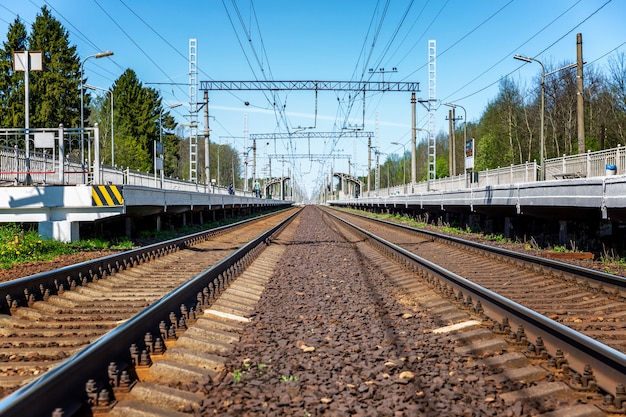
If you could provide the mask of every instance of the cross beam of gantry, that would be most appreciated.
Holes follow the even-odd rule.
[[[370,138],[374,136],[373,132],[349,130],[339,132],[319,132],[313,131],[307,132],[303,131],[288,133],[269,133],[251,134],[249,135],[250,139],[255,140],[284,139],[296,139],[300,138],[304,139],[311,138],[343,138],[341,137],[349,138]]]
[[[419,92],[419,82],[359,81],[361,82],[343,81],[270,81],[259,80],[255,81],[201,81],[199,89],[205,91],[228,90],[232,91],[237,90],[257,91],[300,90],[327,91],[364,91],[387,92]]]
[[[271,159],[288,158],[297,158],[318,159],[332,158],[337,159],[351,159],[353,155],[343,154],[275,154],[267,156]]]

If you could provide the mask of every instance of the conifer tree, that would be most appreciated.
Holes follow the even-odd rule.
[[[75,127],[79,125],[80,111],[79,79],[80,61],[75,46],[70,45],[68,33],[57,19],[53,17],[47,7],[43,6],[33,24],[29,42],[30,50],[42,50],[43,71],[31,73],[30,94],[31,100],[31,127],[57,127],[61,122],[67,127]]]
[[[13,51],[23,51],[27,49],[27,35],[25,27],[18,16],[8,28],[7,39],[2,45],[0,52],[0,127],[9,128],[24,127],[24,76],[23,72],[17,72],[13,70]]]
[[[116,124],[115,138],[116,156],[116,164],[145,172],[153,171],[153,141],[159,138],[160,99],[157,91],[151,88],[144,87],[133,70],[127,69],[115,82],[113,91],[115,104]]]

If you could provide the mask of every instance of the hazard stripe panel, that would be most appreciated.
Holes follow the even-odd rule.
[[[124,200],[121,191],[121,187],[114,185],[98,185],[92,187],[92,206],[120,206],[124,204]]]

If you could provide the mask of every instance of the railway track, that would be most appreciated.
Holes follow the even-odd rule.
[[[487,309],[491,297],[512,300],[512,305],[504,301],[499,306],[490,308],[491,318],[498,321],[510,317],[512,310],[527,310],[537,313],[543,317],[517,318],[517,328],[511,324],[506,331],[514,333],[521,344],[528,344],[531,349],[537,349],[537,343],[548,353],[559,358],[566,366],[567,372],[572,368],[572,385],[586,390],[588,381],[593,381],[592,391],[599,385],[607,392],[619,398],[617,408],[621,409],[626,371],[626,292],[625,278],[560,262],[488,246],[428,231],[423,231],[385,221],[376,221],[344,212],[332,211],[338,216],[405,250],[414,260],[425,261],[421,267],[424,274],[442,277],[443,281],[436,284],[459,301],[474,309],[477,301],[482,301],[481,309]],[[566,344],[563,339],[576,340]],[[552,334],[560,336],[553,339]]]
[[[114,329],[118,330],[139,313],[170,298],[169,294],[187,286],[200,274],[219,262],[232,269],[234,264],[241,261],[233,254],[292,217],[294,213],[293,209],[208,231],[66,268],[0,284],[0,293],[5,301],[4,314],[0,315],[0,339],[2,346],[0,353],[0,384],[5,395],[41,376],[65,359],[82,351],[85,347],[105,338],[106,334]],[[172,332],[195,314],[194,305],[190,304],[188,309],[180,303],[171,307],[171,320],[156,327]],[[224,286],[225,276],[220,274],[217,281],[205,287],[205,299],[211,297]],[[168,335],[162,335],[158,344],[163,344]],[[247,251],[260,243],[256,242]]]
[[[52,372],[0,402],[0,415],[51,415],[50,404],[60,407],[57,415],[94,415],[229,415],[246,412],[251,415],[366,415],[372,411],[410,415],[512,415],[593,416],[625,413],[619,391],[605,401],[596,389],[623,377],[622,370],[614,366],[614,375],[606,377],[595,361],[592,376],[579,366],[569,346],[560,356],[555,350],[558,326],[550,328],[544,342],[534,341],[544,324],[538,313],[524,312],[532,320],[524,322],[512,311],[517,305],[458,276],[345,222],[311,207],[279,234],[277,229],[234,252],[229,258],[199,275],[204,283],[184,286],[174,292],[192,299],[179,314],[180,301],[168,301],[169,295],[99,339]],[[163,326],[137,324],[147,315],[164,317],[177,334],[169,338]],[[257,259],[235,262],[253,247],[263,247],[272,242]],[[32,413],[34,405],[56,393],[57,400],[47,404],[46,412]],[[71,401],[63,382],[75,386]],[[219,283],[212,294],[206,282]],[[150,329],[155,337],[138,337]],[[510,318],[510,328],[505,327],[504,315]],[[408,241],[406,236],[396,231],[395,236]],[[154,339],[161,335],[164,349]],[[19,397],[22,409],[13,404]],[[167,314],[176,310],[174,319]]]

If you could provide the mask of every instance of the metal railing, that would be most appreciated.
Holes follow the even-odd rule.
[[[90,167],[90,160],[80,163],[79,150],[88,149],[87,155],[91,155],[90,145],[93,133],[96,144],[98,136],[97,129],[85,130],[82,145],[80,141],[81,137],[77,129],[65,129],[61,126],[57,129],[29,129],[29,154],[26,153],[24,129],[0,129],[0,185],[18,185],[27,183],[60,185],[89,184],[125,184],[167,189],[208,193],[228,194],[226,187],[198,183],[166,177],[162,179],[157,177],[152,173],[145,173],[133,170],[116,168],[95,163]],[[461,189],[532,182],[539,181],[541,167],[535,162],[509,166],[456,176],[362,192],[362,197],[386,196]],[[626,148],[621,145],[616,148],[575,155],[558,157],[545,160],[545,180],[595,177],[626,174]],[[37,142],[37,134],[46,134],[54,136],[55,145],[45,149],[36,148]],[[254,196],[252,191],[234,190],[237,195]],[[62,138],[63,148],[59,147],[60,139]]]
[[[541,168],[535,161],[523,164],[497,168],[473,173],[473,178],[470,174],[444,178],[380,189],[362,193],[363,197],[387,196],[420,193],[431,191],[446,191],[489,186],[534,182],[539,181]],[[565,179],[599,177],[617,175],[626,175],[626,147],[619,146],[611,149],[575,155],[558,157],[545,160],[545,181]]]
[[[587,177],[595,177],[611,175],[624,175],[626,172],[626,148],[621,145],[616,148],[593,152],[588,151],[587,153],[556,158],[548,159],[545,161],[546,173],[546,180],[564,178]]]
[[[537,181],[539,173],[539,167],[535,162],[482,171],[475,173],[473,180],[470,174],[436,179],[429,182],[420,182],[412,184],[401,185],[383,189],[362,193],[366,197],[400,195],[405,194],[422,193],[430,191],[446,191],[487,186],[511,184]]]
[[[95,182],[93,172],[83,170],[82,166],[78,161],[73,161],[68,157],[64,158],[63,176],[64,182],[59,179],[59,161],[50,154],[38,151],[30,152],[30,170],[26,171],[26,154],[24,150],[0,146],[0,184],[9,185],[20,185],[25,184],[28,172],[33,184],[50,185],[102,184],[133,185],[164,189],[228,195],[228,187],[209,184],[202,184],[169,177],[155,177],[153,173],[149,173],[101,165],[99,172],[99,178]],[[250,197],[254,196],[254,192],[234,189],[235,195]]]

